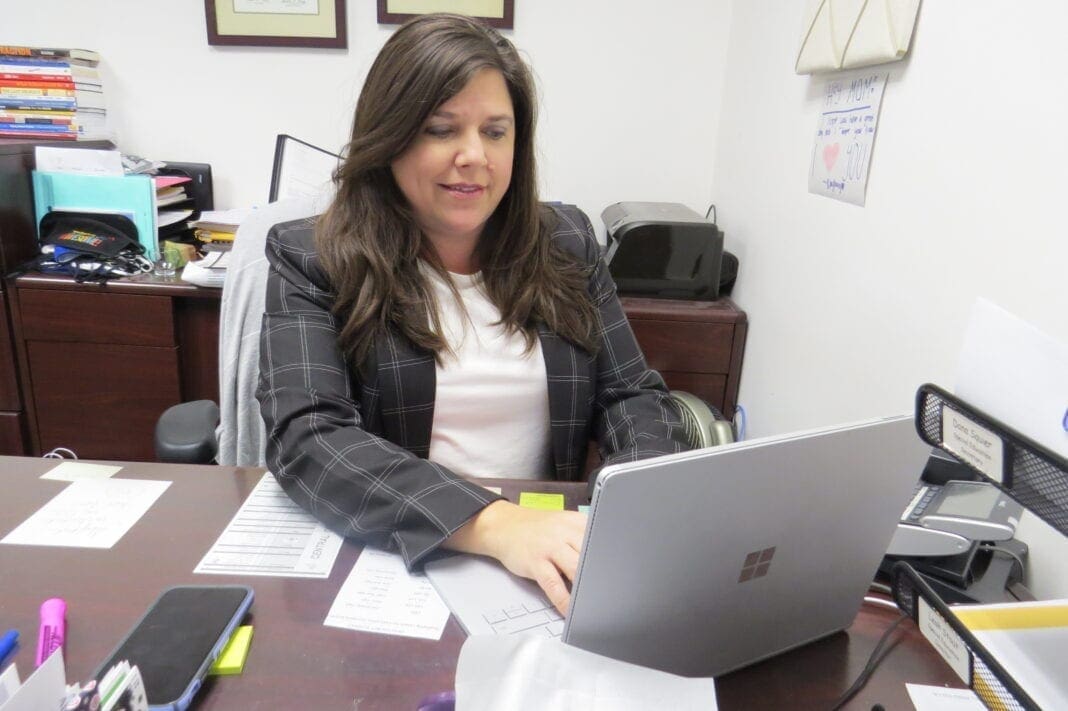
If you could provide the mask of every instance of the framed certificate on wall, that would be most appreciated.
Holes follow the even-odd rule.
[[[209,45],[340,48],[347,47],[344,0],[205,0],[205,7]]]
[[[417,15],[439,12],[447,12],[468,15],[482,20],[488,25],[502,29],[512,29],[514,21],[514,0],[378,0],[378,23],[383,24],[400,24]]]

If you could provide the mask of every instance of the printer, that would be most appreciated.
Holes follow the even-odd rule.
[[[697,300],[714,300],[719,296],[723,247],[723,234],[714,223],[682,204],[661,202],[620,202],[606,207],[601,216],[607,230],[606,262],[620,294],[628,295]]]

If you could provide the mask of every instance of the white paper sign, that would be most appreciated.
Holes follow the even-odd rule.
[[[1000,437],[953,409],[944,406],[942,410],[943,417],[942,430],[943,446],[962,460],[973,465],[994,481],[1003,482],[1004,461],[1003,443]]]
[[[850,78],[836,78],[828,82],[816,132],[810,167],[809,192],[864,206],[872,148],[876,131],[881,100],[887,78],[887,74],[865,74]]]
[[[933,611],[928,603],[921,598],[918,602],[919,606],[917,623],[920,630],[924,636],[941,655],[947,663],[957,674],[964,683],[970,683],[970,654],[962,639],[937,612]]]

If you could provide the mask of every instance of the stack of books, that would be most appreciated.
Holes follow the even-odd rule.
[[[197,239],[201,242],[226,249],[232,246],[238,227],[252,210],[247,208],[239,208],[223,211],[208,211],[202,212],[198,220],[189,223]]]
[[[99,54],[91,50],[48,48],[0,45],[0,137],[64,140],[93,140],[111,138],[106,126],[106,109],[102,84],[98,68]]]

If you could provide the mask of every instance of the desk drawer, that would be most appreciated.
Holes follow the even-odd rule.
[[[73,342],[168,347],[177,346],[171,299],[165,296],[156,296],[35,289],[20,289],[18,294],[23,336],[26,341]]]
[[[35,341],[27,345],[32,372],[32,386],[41,451],[46,452],[58,446],[70,448],[82,458],[150,461],[154,459],[154,427],[158,418],[166,408],[181,401],[178,370],[178,349],[90,343],[66,343]]]
[[[714,374],[724,374],[729,373],[735,324],[711,323],[639,319],[631,317],[629,322],[651,368],[661,372],[668,371]]]

